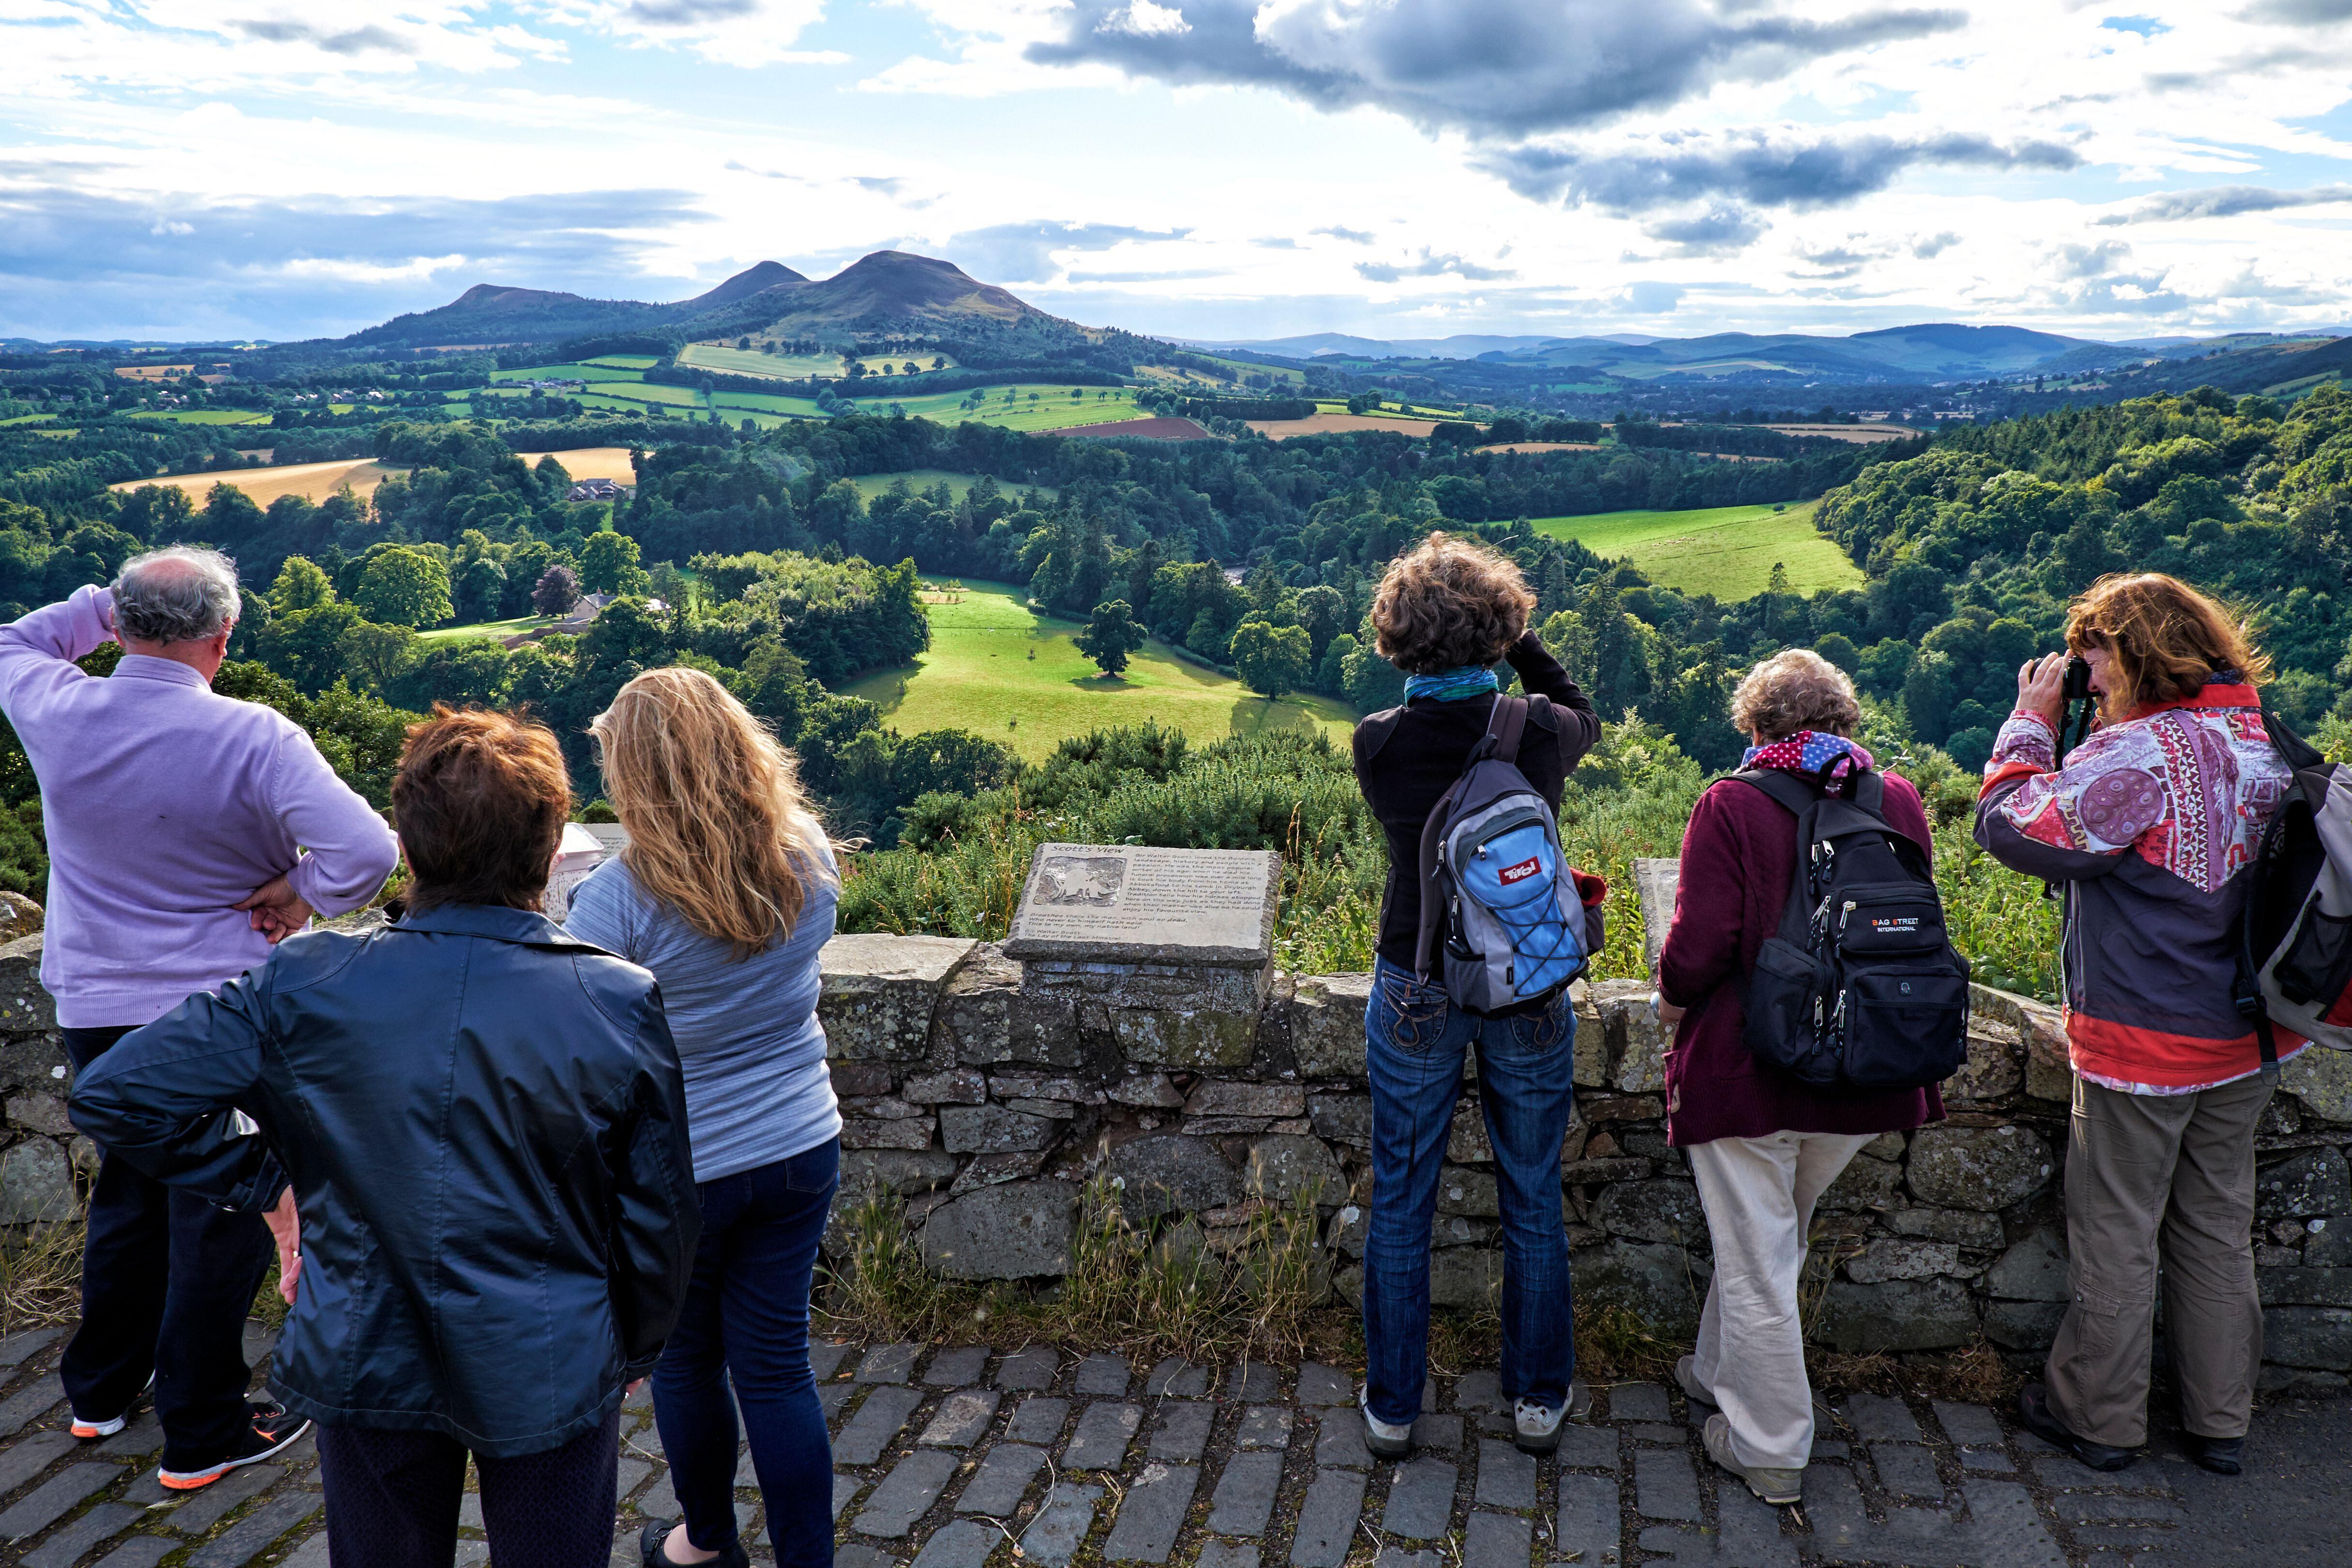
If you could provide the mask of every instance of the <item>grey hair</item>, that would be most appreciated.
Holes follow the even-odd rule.
[[[1853,684],[1845,673],[1811,649],[1787,649],[1755,666],[1735,691],[1730,708],[1733,725],[1771,742],[1807,729],[1850,737],[1862,717]]]
[[[126,561],[111,587],[118,634],[139,641],[163,644],[210,638],[238,619],[241,605],[234,560],[216,551],[189,546],[173,546],[138,554]]]

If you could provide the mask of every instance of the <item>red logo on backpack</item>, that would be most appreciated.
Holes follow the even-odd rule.
[[[1531,857],[1520,863],[1503,868],[1498,874],[1498,880],[1502,885],[1508,886],[1538,873],[1540,869],[1540,860],[1538,857]]]

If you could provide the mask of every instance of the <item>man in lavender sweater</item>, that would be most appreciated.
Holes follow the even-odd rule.
[[[212,692],[240,605],[234,563],[215,552],[173,547],[132,558],[110,588],[89,587],[0,629],[0,707],[20,738],[39,783],[50,865],[42,973],[77,1073],[132,1029],[261,963],[275,942],[303,929],[313,913],[335,914],[365,905],[396,864],[397,844],[380,816],[336,775],[301,729],[271,709]],[[270,1404],[248,1405],[241,1328],[269,1262],[272,1231],[291,1250],[292,1192],[271,1216],[218,1209],[106,1156],[91,1199],[82,1278],[82,1322],[60,1366],[78,1437],[93,1440],[119,1432],[151,1379],[164,1435],[162,1484],[190,1489],[287,1447],[308,1426]],[[91,678],[72,662],[111,640],[124,651],[110,679]]]

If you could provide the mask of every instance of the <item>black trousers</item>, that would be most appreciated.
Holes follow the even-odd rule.
[[[454,1560],[468,1449],[437,1433],[321,1426],[316,1429],[329,1540],[329,1568],[449,1568]],[[496,1568],[604,1568],[613,1556],[619,1413],[617,1407],[602,1424],[553,1450],[504,1459],[475,1455],[485,1531]]]
[[[246,1399],[252,1371],[243,1353],[243,1329],[275,1249],[260,1215],[228,1211],[155,1180],[111,1153],[104,1154],[89,1211],[81,1283],[81,1322],[62,1360],[60,1375],[76,1415],[99,1421],[123,1415],[153,1375],[155,1408],[166,1436],[162,1464],[169,1469],[197,1469],[220,1462],[250,1423]],[[68,1054],[79,1073],[131,1031],[126,1027],[61,1029]]]

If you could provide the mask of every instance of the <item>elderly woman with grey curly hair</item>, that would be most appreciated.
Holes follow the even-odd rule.
[[[1942,1118],[1935,1089],[1859,1092],[1818,1089],[1756,1058],[1744,1043],[1744,999],[1760,946],[1778,929],[1798,857],[1797,817],[1759,788],[1727,777],[1701,795],[1685,832],[1675,914],[1659,959],[1660,1017],[1675,1030],[1666,1063],[1669,1142],[1685,1152],[1707,1215],[1716,1264],[1695,1352],[1677,1365],[1677,1380],[1694,1403],[1719,1407],[1704,1429],[1707,1452],[1768,1502],[1796,1502],[1814,1430],[1796,1297],[1813,1205],[1862,1147],[1876,1136]],[[1734,693],[1730,717],[1751,739],[1743,765],[1827,782],[1874,770],[1872,754],[1851,738],[1862,714],[1847,675],[1811,650],[1787,650],[1756,666]],[[1891,827],[1931,851],[1930,829],[1913,784],[1883,773],[1885,818]]]

